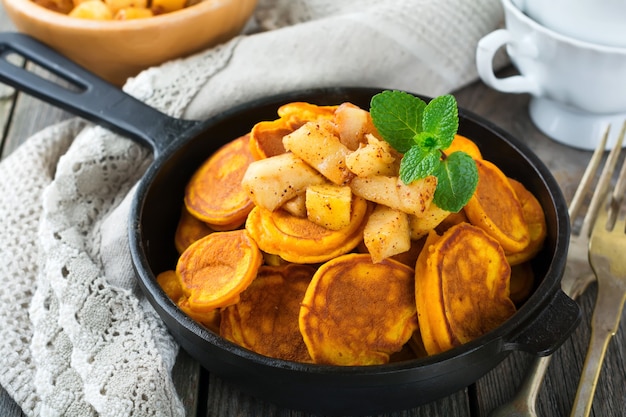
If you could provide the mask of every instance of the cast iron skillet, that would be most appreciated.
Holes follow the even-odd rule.
[[[291,101],[306,101],[318,104],[337,104],[347,100],[369,110],[369,100],[380,89],[362,88],[329,88],[301,91],[251,102],[203,122],[194,122],[171,118],[134,99],[28,37],[16,34],[0,34],[0,80],[37,97],[150,146],[156,155],[154,161],[141,181],[133,205],[129,224],[130,248],[141,287],[180,345],[210,371],[235,384],[243,390],[284,407],[328,414],[370,414],[410,408],[448,395],[474,382],[494,367],[512,350],[524,350],[540,356],[552,353],[573,331],[580,319],[579,307],[560,290],[560,281],[564,270],[570,231],[565,201],[556,182],[544,164],[523,144],[487,121],[461,109],[459,133],[471,138],[478,143],[485,158],[494,162],[509,176],[522,181],[539,199],[546,213],[548,228],[546,245],[533,264],[538,281],[534,292],[515,315],[497,329],[472,342],[436,356],[385,365],[362,367],[344,367],[304,364],[269,358],[236,346],[194,322],[176,307],[156,284],[155,275],[174,266],[178,257],[172,241],[182,203],[184,186],[194,170],[221,145],[248,132],[256,121],[275,119],[278,106]],[[23,56],[74,84],[76,91],[70,91],[11,64],[5,58],[12,53]]]

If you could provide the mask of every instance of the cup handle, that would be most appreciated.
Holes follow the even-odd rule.
[[[508,44],[518,47],[524,46],[516,41],[507,29],[498,29],[483,37],[478,43],[476,53],[476,62],[478,73],[483,82],[489,86],[502,92],[511,93],[529,93],[536,96],[541,95],[541,89],[537,83],[532,79],[526,76],[518,75],[502,78],[496,77],[493,67],[493,60],[496,53],[500,48]],[[526,55],[532,55],[531,51],[526,51]]]

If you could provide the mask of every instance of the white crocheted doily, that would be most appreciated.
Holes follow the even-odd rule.
[[[0,164],[0,271],[2,283],[0,292],[0,383],[29,416],[181,416],[185,414],[170,375],[179,348],[138,289],[129,253],[127,230],[129,209],[136,184],[152,160],[150,150],[109,131],[76,118],[40,131]],[[201,120],[241,102],[284,91],[320,86],[371,86],[403,89],[430,95],[445,93],[475,79],[474,52],[478,39],[499,25],[502,13],[498,0],[333,0],[261,0],[250,32],[216,48],[145,71],[127,83],[123,90],[169,115]]]

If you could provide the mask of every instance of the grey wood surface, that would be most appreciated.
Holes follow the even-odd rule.
[[[459,105],[486,118],[528,144],[552,171],[568,201],[572,196],[591,153],[569,148],[552,141],[537,130],[530,120],[527,112],[528,96],[502,94],[488,88],[480,82],[476,82],[454,92]],[[173,378],[189,416],[213,416],[313,417],[307,413],[282,409],[264,401],[250,397],[205,371],[184,352],[180,352],[173,374]],[[530,355],[515,351],[497,367],[474,384],[450,396],[415,409],[381,415],[388,417],[414,417],[487,416],[492,409],[512,396],[532,359]],[[589,337],[589,323],[597,288],[592,285],[579,301],[583,311],[583,321],[574,334],[555,354],[539,396],[538,411],[541,416],[551,417],[568,416],[575,393]],[[4,86],[0,86],[0,110],[1,154],[4,158],[31,135],[45,127],[72,116],[26,95],[13,93]],[[618,332],[610,344],[600,377],[591,416],[613,417],[626,415],[626,324],[622,323]],[[5,390],[0,387],[0,416],[9,417],[23,416],[22,412]],[[14,30],[4,13],[0,11],[0,30]]]

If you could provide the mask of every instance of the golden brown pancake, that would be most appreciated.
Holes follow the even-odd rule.
[[[182,253],[177,262],[176,271],[180,280],[182,289],[188,300],[190,308],[197,312],[208,312],[216,308],[224,307],[238,302],[240,293],[246,289],[254,279],[263,261],[263,256],[257,245],[244,229],[226,232],[214,232],[195,242]]]
[[[222,310],[222,319],[220,327],[220,332],[223,337],[239,345],[264,355],[281,359],[303,362],[312,362],[301,335],[298,324],[298,318],[301,301],[315,271],[313,267],[304,265],[292,264],[287,264],[280,266],[262,266],[259,270],[258,276],[242,294],[239,302]]]
[[[482,228],[485,232],[498,241],[505,251],[516,252],[523,250],[530,243],[530,234],[527,223],[524,217],[522,206],[509,180],[497,166],[487,160],[475,160],[479,175],[478,185],[474,194],[463,209],[471,224]]]
[[[414,295],[414,272],[412,268],[400,263],[389,259],[373,264],[368,254],[347,254],[334,259],[322,265],[315,274],[303,300],[300,312],[300,329],[312,358],[317,363],[341,365],[367,365],[388,363],[391,354],[399,352],[417,328],[417,321]]]
[[[184,202],[189,212],[197,218],[211,225],[227,226],[232,230],[243,224],[253,205],[241,183],[248,166],[254,159],[250,150],[249,134],[227,143],[201,165],[189,181],[185,190]]]
[[[544,241],[547,234],[547,227],[542,206],[533,194],[525,188],[525,186],[516,180],[508,178],[521,204],[524,217],[528,225],[530,236],[530,242],[522,251],[516,252],[506,252],[508,261],[511,265],[515,265],[531,260],[540,251],[543,246]]]
[[[338,230],[330,230],[316,224],[308,219],[292,215],[284,210],[269,211],[257,206],[249,214],[246,224],[246,229],[264,252],[276,255],[290,262],[299,263],[320,263],[346,253],[355,248],[363,238],[363,229],[369,210],[367,201],[355,196],[352,205],[352,210],[350,224],[345,228]]]
[[[441,236],[431,232],[418,259],[415,270],[415,293],[420,329],[426,351],[430,354],[436,354],[474,339],[499,326],[515,312],[515,307],[509,297],[510,286],[510,267],[498,242],[489,236],[481,229],[466,223],[461,223],[450,228]]]
[[[213,232],[213,231],[207,224],[190,214],[187,209],[183,206],[175,234],[174,241],[177,251],[181,254],[190,245],[201,238]]]

